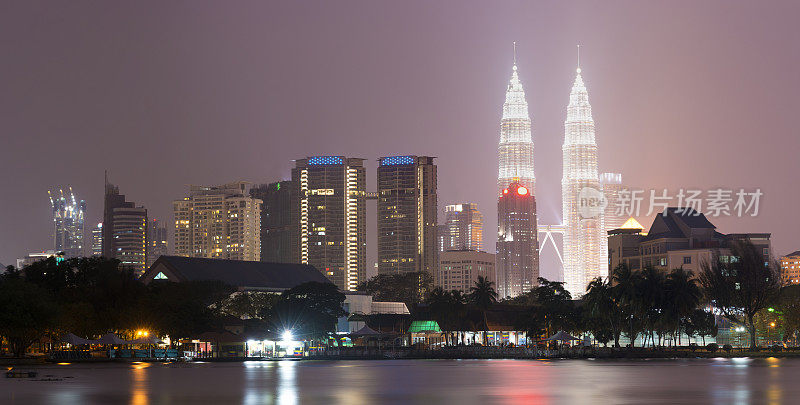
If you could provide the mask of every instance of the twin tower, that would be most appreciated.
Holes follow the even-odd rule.
[[[514,62],[502,114],[498,155],[499,164],[498,181],[498,234],[496,268],[498,293],[502,297],[513,297],[526,292],[536,286],[539,275],[539,251],[532,133],[530,116],[524,90]],[[595,130],[586,88],[578,68],[568,103],[563,146],[562,207],[564,281],[566,289],[575,297],[582,295],[588,283],[595,277],[607,275],[607,240],[605,236],[604,217],[602,210],[587,209],[587,200],[604,197],[598,171],[597,146],[595,140]]]

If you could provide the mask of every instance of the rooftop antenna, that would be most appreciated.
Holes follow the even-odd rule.
[[[513,63],[515,67],[516,65],[516,41],[514,41],[513,44]]]
[[[577,48],[577,67],[576,71],[580,74],[581,73],[580,62],[580,46],[578,43]]]

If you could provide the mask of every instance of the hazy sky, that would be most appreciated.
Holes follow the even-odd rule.
[[[259,183],[288,178],[293,158],[325,154],[369,158],[368,188],[375,186],[375,159],[384,155],[413,154],[438,156],[440,204],[476,201],[486,217],[487,246],[495,246],[497,149],[501,108],[511,69],[513,40],[518,42],[518,64],[532,115],[540,222],[555,223],[560,216],[561,143],[569,90],[574,77],[576,44],[582,44],[581,63],[596,123],[601,171],[621,171],[627,184],[650,188],[762,188],[761,213],[756,218],[711,218],[721,232],[771,232],[776,254],[800,249],[798,167],[800,97],[799,2],[746,1],[432,2],[331,1],[305,2],[25,1],[0,2],[0,158],[0,262],[7,264],[29,252],[52,248],[48,189],[69,186],[88,204],[89,223],[98,223],[102,214],[103,169],[125,194],[148,208],[152,216],[172,221],[171,201],[186,194],[189,184],[213,185],[240,179]],[[554,269],[546,267],[542,274],[553,277]]]

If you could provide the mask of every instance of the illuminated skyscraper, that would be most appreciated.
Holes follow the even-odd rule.
[[[102,256],[103,252],[103,248],[102,227],[102,223],[98,223],[91,231],[91,256]]]
[[[537,285],[537,280],[539,276],[539,252],[537,228],[536,201],[530,190],[515,181],[502,191],[498,201],[498,235],[496,260],[497,290],[500,298],[514,297],[527,292]]]
[[[64,252],[64,257],[80,257],[84,255],[84,220],[86,208],[86,204],[83,200],[77,201],[70,187],[69,195],[65,196],[63,190],[59,190],[59,195],[55,197],[48,191],[52,209],[54,224],[54,250],[57,252]]]
[[[518,75],[518,70],[515,59],[503,107],[498,152],[499,167],[498,186],[498,236],[496,262],[497,288],[502,297],[515,296],[528,291],[535,286],[539,273],[539,251],[537,230],[533,157],[533,146],[530,117],[523,87]]]
[[[190,186],[190,196],[173,202],[175,225],[174,246],[175,254],[179,256],[209,258],[248,261],[258,261],[260,257],[260,200],[250,197],[248,189],[248,183],[240,181],[218,186],[209,187],[203,186]]]
[[[297,190],[295,194],[297,202],[292,204],[299,208],[299,251],[301,263],[314,266],[343,291],[355,291],[359,283],[366,280],[366,174],[362,159],[339,156],[316,156],[297,160],[296,165],[292,172],[292,180]]]
[[[122,267],[129,268],[140,274],[146,270],[146,244],[147,222],[147,211],[143,206],[138,206],[133,202],[127,201],[125,195],[120,194],[118,187],[109,183],[107,178],[105,184],[104,217],[102,231],[102,242],[103,256],[107,258],[115,258],[119,260]]]
[[[379,158],[378,177],[378,274],[403,273],[425,271],[436,277],[438,266],[437,227],[437,168],[433,161],[434,157],[422,156],[393,156]]]
[[[624,188],[622,181],[622,174],[618,173],[601,173],[600,180],[607,203],[605,210],[604,222],[605,230],[608,231],[620,228],[626,221],[628,217],[624,212],[618,213],[619,195]]]
[[[512,182],[516,181],[534,193],[535,187],[533,156],[533,144],[531,130],[531,121],[523,87],[518,75],[517,63],[513,63],[512,74],[507,90],[502,114],[500,134],[500,141],[498,149],[499,166],[498,183],[498,194],[508,187]]]
[[[608,272],[607,255],[607,240],[604,223],[604,213],[602,208],[596,208],[598,202],[603,200],[603,189],[598,177],[597,146],[595,140],[595,128],[587,93],[579,67],[571,92],[565,124],[565,136],[563,146],[562,213],[565,230],[563,242],[565,288],[576,298],[584,294],[586,285],[593,279],[599,276],[606,277]]]
[[[483,240],[483,216],[477,208],[477,204],[473,203],[465,203],[461,204],[447,205],[445,208],[445,223],[442,228],[442,251],[453,250],[465,250],[484,251]]]

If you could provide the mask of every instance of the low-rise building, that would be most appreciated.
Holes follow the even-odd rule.
[[[799,250],[780,257],[780,266],[781,280],[784,285],[800,284],[800,250]]]
[[[480,275],[496,284],[495,261],[495,255],[490,253],[472,250],[450,250],[440,253],[440,263],[437,277],[435,277],[435,285],[442,288],[447,291],[458,290],[467,293],[477,280]]]

